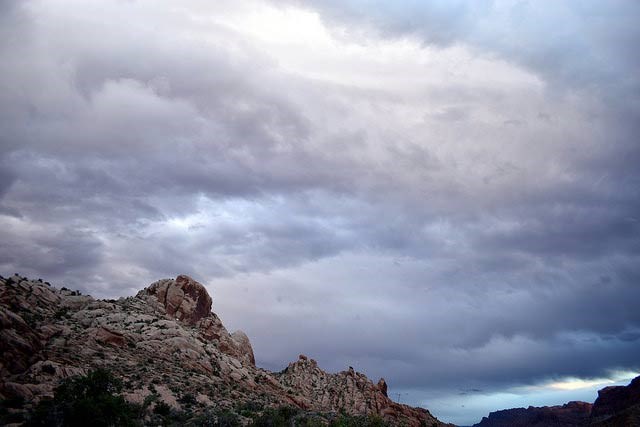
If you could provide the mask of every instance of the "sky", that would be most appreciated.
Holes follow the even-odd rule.
[[[213,309],[231,330],[243,329],[252,341],[258,365],[278,371],[303,352],[333,373],[351,366],[373,379],[386,378],[393,399],[424,406],[444,421],[471,425],[495,409],[595,399],[598,387],[627,381],[640,372],[640,59],[640,3],[630,0],[539,1],[189,0],[5,0],[0,5],[0,274],[20,273],[105,298],[132,295],[155,280],[186,273],[206,285],[213,298]]]

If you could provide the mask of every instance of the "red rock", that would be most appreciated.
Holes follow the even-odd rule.
[[[249,340],[248,336],[242,331],[239,330],[232,333],[231,336],[237,345],[237,348],[243,356],[251,365],[255,365],[255,358],[252,347]]]
[[[299,357],[298,361],[290,363],[283,373],[279,376],[279,380],[282,385],[295,391],[305,398],[309,409],[321,412],[338,412],[343,411],[349,414],[378,414],[394,425],[404,425],[412,427],[418,427],[423,425],[434,426],[444,426],[425,409],[411,407],[394,402],[386,396],[386,382],[382,379],[376,384],[372,383],[364,374],[358,373],[350,366],[348,370],[334,374],[328,373],[319,368],[315,362],[306,358]]]
[[[144,290],[139,293],[151,296],[155,296],[160,304],[164,307],[166,314],[187,324],[191,325],[195,325],[198,321],[211,315],[212,300],[206,289],[203,285],[186,275],[180,275],[174,280],[161,280],[154,283]]]
[[[388,387],[386,382],[384,378],[380,378],[380,379],[377,384],[378,388],[385,397],[387,397],[387,391]]]
[[[594,403],[591,416],[595,419],[614,415],[636,405],[640,405],[640,376],[632,380],[628,386],[612,386],[606,387],[598,391],[598,397]]]
[[[38,355],[42,347],[40,338],[36,331],[31,328],[24,320],[21,316],[7,309],[0,307],[0,341],[2,348],[0,359],[0,372],[3,376],[9,373],[20,373],[24,371],[33,363],[39,359]]]
[[[120,347],[124,346],[126,343],[126,339],[123,334],[110,330],[104,327],[100,327],[95,331],[94,338],[99,342]]]

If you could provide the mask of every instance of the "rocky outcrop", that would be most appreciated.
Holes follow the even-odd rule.
[[[174,318],[189,325],[194,325],[203,318],[210,316],[211,312],[212,300],[205,288],[202,284],[185,275],[180,275],[175,280],[171,279],[164,279],[156,282],[138,293],[138,297],[145,299],[160,310],[165,312],[170,318]],[[152,299],[156,298],[157,302]]]
[[[351,367],[347,370],[335,374],[327,373],[318,367],[317,362],[301,354],[298,360],[289,364],[286,369],[278,375],[278,381],[284,386],[298,392],[309,404],[309,409],[317,411],[344,411],[349,414],[377,414],[396,423],[411,426],[435,426],[441,424],[426,409],[415,408],[393,402],[386,395],[386,383],[382,378],[377,385],[370,381],[364,374],[357,372]]]
[[[244,406],[254,408],[293,406],[330,417],[340,412],[359,415],[378,414],[392,424],[414,426],[443,426],[428,411],[392,402],[386,395],[386,382],[382,380],[375,384],[353,369],[334,374],[323,372],[313,359],[302,356],[282,373],[273,373],[257,367],[249,338],[241,330],[230,334],[216,314],[211,311],[212,300],[205,287],[188,276],[157,281],[133,297],[99,301],[66,288],[58,289],[42,281],[30,281],[20,275],[5,279],[0,276],[0,399],[22,399],[25,403],[22,409],[28,411],[41,399],[52,395],[55,387],[63,379],[99,368],[106,368],[124,381],[126,398],[139,403],[150,397],[163,401],[176,411],[184,410],[184,405],[192,405],[192,411],[227,410]]]
[[[0,341],[2,344],[1,348],[0,373],[4,376],[8,374],[23,372],[33,363],[37,360],[41,347],[40,339],[38,335],[25,321],[21,316],[0,306]]]
[[[243,359],[252,365],[255,365],[255,358],[252,347],[248,337],[243,331],[239,330],[232,333],[231,336],[236,345],[237,351],[241,354]]]
[[[211,311],[212,305],[212,299],[203,285],[186,275],[181,275],[174,279],[165,279],[155,282],[137,294],[137,298],[143,299],[159,312],[165,314],[166,318],[177,321],[190,326],[195,326],[200,332],[203,338],[217,343],[219,350],[247,364],[255,365],[255,359],[249,339],[243,331],[237,331],[231,336],[218,317]]]
[[[382,394],[386,397],[387,397],[387,391],[388,387],[386,381],[383,379],[385,378],[381,378],[377,384],[378,388]]]
[[[636,377],[628,386],[612,386],[606,387],[598,391],[598,397],[594,403],[592,413],[592,417],[597,418],[604,417],[618,413],[635,405],[640,404],[640,377]]]
[[[612,386],[601,389],[598,393],[598,397],[594,403],[591,415],[593,425],[612,426],[635,426],[640,425],[640,377],[636,377],[626,386]]]

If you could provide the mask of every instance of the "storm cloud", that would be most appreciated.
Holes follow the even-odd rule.
[[[465,389],[496,393],[565,378],[612,378],[615,372],[640,371],[640,172],[639,114],[640,66],[637,54],[639,5],[634,2],[435,2],[197,1],[77,1],[33,0],[0,3],[0,267],[4,275],[18,272],[105,298],[132,294],[156,279],[186,273],[209,286],[215,310],[230,327],[244,329],[253,341],[258,365],[279,370],[303,351],[329,371],[351,366],[373,377],[383,376],[408,401],[427,406],[447,421],[473,423],[482,413],[429,405],[430,395],[458,397]]]

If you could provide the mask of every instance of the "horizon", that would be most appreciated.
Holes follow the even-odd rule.
[[[492,412],[517,408],[549,406],[559,406],[575,401],[593,403],[598,396],[598,390],[610,386],[627,386],[633,378],[640,377],[640,372],[619,371],[613,373],[607,378],[585,379],[566,377],[561,381],[544,381],[540,383],[503,390],[498,393],[486,393],[482,390],[476,389],[467,390],[459,393],[453,398],[447,396],[443,398],[423,390],[410,390],[393,388],[393,384],[388,384],[388,396],[396,402],[425,408],[442,420],[443,417],[459,427],[470,427]],[[272,372],[280,372],[293,362],[297,361],[302,353],[285,360],[265,366],[261,366],[259,354],[255,354],[257,366]],[[471,412],[481,414],[481,418],[470,423],[453,421],[458,420],[460,409],[470,405],[475,408]],[[122,295],[117,298],[134,298],[138,292],[153,284],[149,283],[139,287],[137,291],[130,295]],[[56,288],[66,288],[65,284],[51,283],[42,278],[37,278]],[[327,372],[334,373],[348,371],[347,365]],[[494,408],[496,400],[506,405],[502,408]],[[220,311],[213,306],[210,311],[220,317]],[[214,296],[206,285],[202,284],[213,299]],[[303,355],[315,360],[313,354]],[[464,415],[461,420],[469,420],[468,415]],[[367,375],[367,372],[360,371],[356,365],[354,369]],[[430,408],[435,408],[439,415],[435,414]],[[370,381],[375,382],[376,378],[368,377]],[[230,332],[242,330],[233,328]],[[320,362],[319,367],[326,370]],[[10,276],[0,275],[6,279]],[[21,275],[18,271],[13,275]],[[38,279],[26,277],[30,280]],[[171,278],[157,278],[162,280]],[[248,339],[252,342],[252,336]]]
[[[522,1],[363,1],[271,0],[220,1],[8,0],[0,8],[0,270],[42,279],[101,298],[127,296],[161,278],[187,274],[205,285],[213,299],[213,309],[231,329],[243,329],[251,339],[258,365],[273,371],[304,353],[332,373],[352,366],[373,380],[384,376],[393,400],[423,406],[442,421],[471,426],[494,410],[587,400],[605,385],[624,383],[640,373],[640,224],[640,59],[635,53],[640,37],[640,3],[621,0],[606,2],[569,0],[550,3]]]

